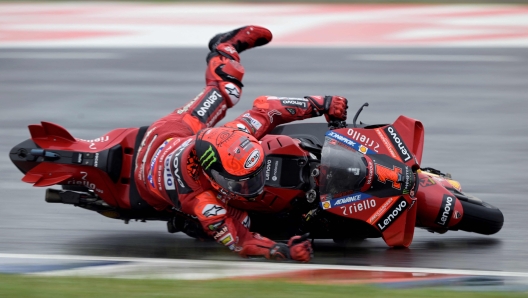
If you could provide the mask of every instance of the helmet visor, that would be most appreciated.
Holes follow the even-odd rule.
[[[237,180],[232,179],[224,177],[218,172],[213,169],[211,171],[214,181],[226,190],[241,196],[250,198],[255,196],[261,193],[265,185],[265,174],[263,170],[264,167],[261,167],[258,171],[249,177],[243,179]]]

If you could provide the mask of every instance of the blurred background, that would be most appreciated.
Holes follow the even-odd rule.
[[[371,105],[359,117],[365,123],[390,123],[403,114],[422,121],[426,131],[423,164],[452,174],[466,191],[501,209],[505,217],[505,225],[497,235],[485,236],[463,232],[450,232],[440,235],[417,229],[412,247],[404,250],[389,249],[380,238],[337,246],[331,241],[315,241],[315,263],[356,265],[528,271],[526,247],[527,181],[528,116],[528,7],[525,2],[473,1],[464,4],[443,2],[403,3],[395,1],[374,4],[345,1],[330,3],[287,1],[188,2],[170,1],[71,2],[61,1],[18,2],[0,1],[0,128],[0,244],[0,253],[29,253],[239,260],[238,256],[213,243],[200,242],[180,234],[168,234],[164,223],[154,222],[125,224],[79,208],[44,203],[44,191],[21,182],[22,174],[10,163],[7,153],[11,147],[29,137],[27,125],[47,121],[63,125],[77,138],[94,139],[115,128],[148,125],[193,98],[203,88],[207,43],[213,35],[249,24],[264,26],[273,31],[274,39],[269,45],[245,52],[240,56],[246,70],[242,100],[225,118],[231,119],[251,107],[253,99],[259,95],[300,96],[322,94],[342,95],[349,99],[350,115],[366,101]]]

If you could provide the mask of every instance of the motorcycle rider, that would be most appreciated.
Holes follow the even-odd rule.
[[[278,125],[297,120],[323,115],[329,120],[346,120],[347,99],[339,96],[309,96],[302,98],[287,98],[271,96],[260,96],[254,100],[253,108],[222,127],[213,128],[225,115],[227,109],[233,107],[240,100],[244,70],[240,62],[239,53],[251,48],[264,45],[271,41],[272,35],[269,30],[256,26],[246,26],[229,32],[217,35],[209,41],[210,52],[207,57],[206,88],[186,105],[153,123],[144,136],[135,161],[135,178],[139,193],[150,205],[158,210],[177,208],[183,212],[197,217],[206,233],[218,242],[245,257],[264,257],[268,259],[290,259],[306,262],[311,259],[312,249],[309,241],[299,236],[292,237],[287,244],[275,242],[256,233],[250,232],[250,220],[247,212],[230,207],[228,203],[231,199],[253,200],[262,192],[264,185],[264,152],[258,140]]]

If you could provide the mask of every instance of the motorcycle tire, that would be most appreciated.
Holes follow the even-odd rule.
[[[451,229],[456,230],[461,230],[486,235],[494,234],[501,230],[504,222],[504,217],[501,211],[497,208],[483,201],[477,202],[479,201],[464,200],[460,200],[463,207],[463,216],[460,222]]]

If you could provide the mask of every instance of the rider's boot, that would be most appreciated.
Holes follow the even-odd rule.
[[[270,42],[272,38],[272,33],[268,29],[261,27],[257,26],[249,25],[224,33],[220,33],[211,39],[209,43],[209,50],[214,51],[220,43],[227,43],[234,47],[235,50],[239,53],[251,48],[264,45]]]

